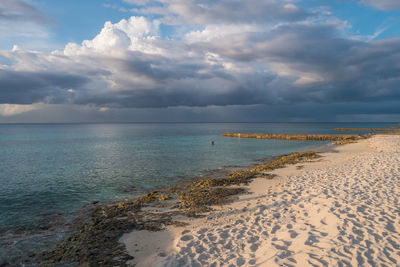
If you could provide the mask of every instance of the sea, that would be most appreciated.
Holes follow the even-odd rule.
[[[328,142],[275,140],[242,139],[223,137],[221,133],[228,132],[317,134],[349,134],[362,132],[335,132],[333,128],[382,128],[395,125],[391,123],[130,123],[128,124],[0,124],[0,262],[14,261],[48,248],[63,237],[62,225],[77,214],[82,208],[94,202],[109,203],[134,197],[155,189],[173,185],[180,181],[197,177],[228,166],[242,167],[270,159],[275,156],[324,146]]]

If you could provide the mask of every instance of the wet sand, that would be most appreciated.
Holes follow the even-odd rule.
[[[257,178],[248,186],[249,194],[240,195],[239,199],[228,205],[214,207],[215,211],[208,213],[202,218],[181,218],[188,226],[182,227],[170,226],[165,230],[157,232],[137,231],[124,235],[121,240],[135,259],[130,262],[139,266],[223,266],[310,266],[394,266],[400,264],[400,135],[376,135],[369,139],[338,147],[333,151],[323,153],[321,158],[310,163],[303,163],[272,171],[277,177],[272,180]]]

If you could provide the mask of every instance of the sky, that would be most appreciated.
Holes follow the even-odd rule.
[[[375,121],[400,122],[400,0],[137,0],[0,0],[0,123],[85,122],[252,122]]]

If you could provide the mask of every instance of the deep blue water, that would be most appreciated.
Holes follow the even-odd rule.
[[[7,124],[0,125],[0,227],[3,231],[13,229],[35,229],[47,215],[58,214],[69,216],[84,205],[96,201],[106,202],[124,199],[152,189],[175,184],[177,181],[199,175],[207,171],[230,165],[243,166],[268,157],[303,150],[323,144],[322,142],[242,139],[222,137],[223,132],[297,133],[321,134],[334,133],[333,127],[386,127],[394,124],[369,123],[238,123],[183,124],[19,124],[15,125]],[[214,147],[209,143],[215,141]]]

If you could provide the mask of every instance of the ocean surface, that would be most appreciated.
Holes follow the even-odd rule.
[[[107,202],[116,201],[142,194],[150,190],[175,184],[180,180],[202,175],[209,171],[229,166],[244,166],[279,155],[297,151],[301,151],[325,144],[327,142],[241,139],[222,137],[223,132],[295,133],[308,134],[320,134],[339,133],[332,130],[336,127],[381,128],[394,125],[389,123],[225,123],[151,123],[147,124],[0,124],[0,259],[24,253],[24,244],[32,251],[51,245],[51,234],[44,236],[34,232],[43,229],[43,224],[50,224],[52,219],[59,221],[63,218],[68,218],[85,205],[94,201]],[[34,246],[23,238],[25,233],[34,239]],[[18,233],[18,238],[14,237],[13,233]]]

